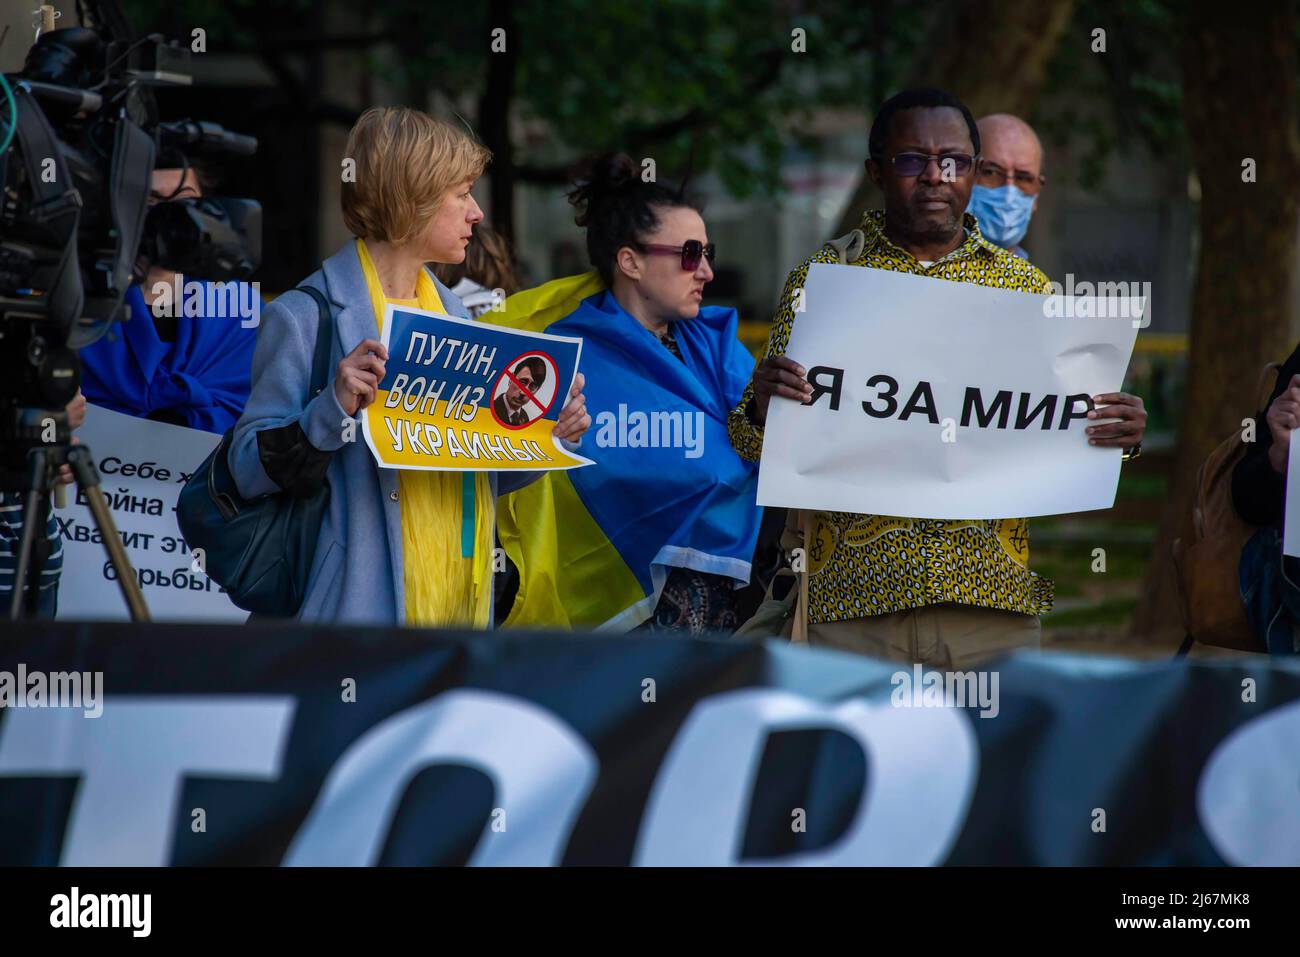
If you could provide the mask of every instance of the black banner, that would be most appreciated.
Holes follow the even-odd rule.
[[[781,644],[562,635],[464,634],[370,629],[45,623],[9,626],[0,646],[0,822],[0,865],[169,865],[572,864],[715,865],[737,863],[873,865],[986,864],[1294,864],[1300,861],[1300,671],[1256,656],[1208,663],[1147,664],[1047,654],[1007,658],[974,673],[946,674]]]

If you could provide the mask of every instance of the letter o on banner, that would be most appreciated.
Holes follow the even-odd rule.
[[[318,799],[282,861],[285,866],[352,866],[377,864],[401,798],[414,775],[428,766],[449,763],[463,764],[481,770],[493,781],[495,806],[508,810],[509,830],[493,832],[489,821],[469,862],[473,865],[549,866],[559,863],[574,823],[597,776],[598,762],[588,743],[554,714],[528,701],[489,691],[453,690],[389,717],[356,740],[333,766]]]
[[[655,866],[722,866],[740,863],[759,865],[896,866],[939,864],[946,857],[964,822],[973,795],[978,769],[978,746],[966,715],[951,708],[898,708],[856,700],[833,705],[770,689],[751,689],[714,696],[697,705],[678,734],[655,781],[638,838],[635,864]],[[827,849],[769,859],[739,860],[751,790],[755,782],[766,738],[772,731],[839,730],[858,742],[868,757],[868,775],[861,805],[843,837]]]
[[[1197,789],[1197,813],[1202,826],[1215,850],[1232,866],[1293,866],[1300,863],[1300,807],[1295,799],[1296,782],[1300,774],[1300,755],[1295,746],[1300,733],[1300,701],[1273,709],[1235,730],[1216,747],[1206,762]]]

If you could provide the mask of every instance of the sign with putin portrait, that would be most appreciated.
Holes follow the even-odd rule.
[[[362,418],[364,438],[381,468],[463,471],[519,469],[530,470],[566,469],[591,464],[590,460],[568,451],[551,435],[576,376],[582,342],[579,338],[515,331],[443,314],[389,304],[385,312],[382,339],[390,354],[376,400],[366,408]]]

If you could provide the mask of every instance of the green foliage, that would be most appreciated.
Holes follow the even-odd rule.
[[[309,16],[314,5],[309,0],[277,0],[271,4],[253,0],[184,0],[180,3],[169,0],[123,0],[124,12],[138,35],[159,31],[166,39],[188,42],[194,27],[206,30],[208,50],[250,50],[255,46],[257,32],[254,28],[260,23],[266,7],[277,7],[287,15]]]
[[[1140,143],[1156,154],[1181,156],[1187,153],[1182,113],[1181,65],[1178,58],[1183,0],[1079,0],[1056,53],[1049,64],[1043,92],[1031,119],[1043,138],[1080,153],[1080,183],[1086,188],[1095,190],[1105,177],[1106,166],[1120,144]],[[1093,30],[1105,29],[1106,52],[1092,52]]]
[[[777,0],[549,0],[511,4],[515,20],[505,39],[516,59],[512,104],[519,118],[541,124],[550,134],[515,145],[520,166],[558,169],[589,153],[615,148],[654,158],[661,176],[678,178],[690,163],[693,176],[712,170],[735,196],[779,192],[781,168],[792,150],[815,154],[820,141],[805,130],[815,112],[844,106],[869,113],[922,63],[936,9],[902,0],[874,0],[869,5],[817,0],[793,4]],[[125,10],[135,26],[186,39],[194,25],[207,29],[209,50],[275,53],[279,45],[324,31],[328,44],[365,35],[376,41],[354,47],[366,71],[405,98],[436,90],[458,104],[471,124],[480,125],[477,113],[491,63],[491,2],[452,3],[447,0],[388,0],[374,5],[363,27],[351,8],[316,25],[323,4],[301,0],[124,0]],[[1096,187],[1118,143],[1138,141],[1160,154],[1185,151],[1177,45],[1182,0],[1080,0],[1051,65],[1034,122],[1047,138],[1080,152],[1083,186]],[[1107,29],[1107,53],[1089,50],[1094,27]],[[804,29],[805,53],[792,50],[794,29]]]
[[[713,170],[734,195],[778,192],[782,162],[789,147],[816,149],[816,141],[799,130],[817,109],[844,106],[868,109],[904,76],[924,31],[924,15],[904,0],[885,0],[867,9],[818,0],[792,8],[778,0],[553,0],[513,5],[514,24],[505,37],[517,59],[513,102],[521,119],[540,121],[555,133],[542,144],[516,143],[520,166],[562,167],[585,154],[619,147],[655,159],[661,176],[678,178],[690,163],[693,176]],[[369,73],[400,91],[433,89],[458,102],[476,103],[485,85],[491,58],[490,5],[388,0],[376,5],[367,32],[390,39],[357,53]],[[304,0],[126,0],[126,10],[138,28],[161,29],[179,37],[198,24],[208,30],[209,50],[250,51],[269,45],[250,28],[271,21],[286,25],[321,13]],[[803,29],[806,52],[794,52],[794,29]]]
[[[1067,628],[1110,626],[1119,632],[1126,628],[1137,605],[1137,598],[1126,597],[1056,612],[1050,612],[1042,617],[1042,627],[1047,630]]]
[[[793,15],[783,3],[727,0],[675,0],[611,4],[578,0],[556,0],[545,5],[528,4],[520,9],[521,57],[517,85],[524,115],[544,121],[562,136],[565,159],[617,147],[654,157],[662,176],[679,177],[689,164],[694,174],[714,170],[732,194],[773,193],[779,189],[781,167],[788,145],[812,142],[798,131],[816,110],[831,106],[867,106],[869,75],[900,76],[912,52],[883,47],[861,11],[846,11],[841,4],[811,3]],[[891,2],[891,23],[903,37],[920,19],[909,5]],[[805,51],[794,51],[797,38]]]

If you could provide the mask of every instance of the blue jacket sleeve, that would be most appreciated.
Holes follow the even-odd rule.
[[[256,433],[297,423],[312,446],[327,453],[344,446],[345,423],[351,418],[359,431],[360,421],[347,415],[339,404],[333,388],[333,364],[324,390],[306,403],[319,316],[315,303],[305,294],[286,293],[267,306],[260,324],[253,359],[250,397],[236,425],[228,457],[230,470],[240,494],[248,498],[282,490],[266,472],[260,457]]]

